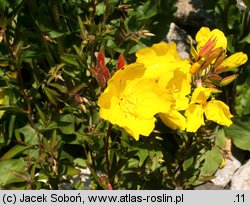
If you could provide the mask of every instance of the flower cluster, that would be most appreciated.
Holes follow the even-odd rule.
[[[225,72],[232,71],[247,61],[247,55],[241,52],[226,57],[227,40],[223,33],[217,29],[210,31],[210,28],[202,27],[196,36],[196,40],[197,44],[196,48],[191,44],[191,59],[181,59],[178,54],[175,43],[167,43],[163,42],[156,44],[149,48],[144,48],[136,52],[136,62],[125,66],[119,70],[108,80],[106,88],[99,98],[98,103],[100,107],[100,117],[123,128],[138,141],[140,135],[148,136],[153,130],[155,126],[156,116],[157,114],[165,125],[174,130],[178,129],[189,132],[196,132],[208,120],[215,122],[221,125],[229,126],[232,122],[231,120],[232,116],[227,105],[223,102],[215,99],[214,94],[218,92],[220,87],[228,84],[236,78],[236,74],[225,76]]]

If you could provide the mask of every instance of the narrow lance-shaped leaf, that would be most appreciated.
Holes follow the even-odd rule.
[[[10,159],[26,150],[31,147],[31,145],[29,146],[20,145],[16,145],[14,146],[2,156],[0,160],[1,160],[1,161]]]

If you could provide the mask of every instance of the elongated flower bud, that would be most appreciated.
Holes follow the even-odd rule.
[[[211,74],[210,77],[212,80],[221,81],[222,79],[222,77],[217,74]]]
[[[220,74],[220,73],[228,71],[228,67],[227,66],[223,66],[221,65],[216,68],[215,69],[215,73]]]
[[[231,75],[226,77],[221,80],[220,85],[221,86],[225,86],[229,84],[233,81],[238,77],[238,74],[233,74],[235,75]]]
[[[199,56],[201,57],[205,57],[206,56],[212,51],[216,44],[216,40],[214,39],[209,39],[206,43],[201,49],[199,52]]]
[[[116,71],[117,71],[123,68],[125,64],[125,60],[123,54],[121,53],[118,58],[117,66]]]
[[[218,58],[216,60],[214,64],[214,68],[216,68],[221,65],[221,64],[224,60],[226,55],[225,52],[222,52]]]
[[[206,58],[206,61],[210,62],[216,58],[219,57],[223,50],[223,49],[219,47],[220,48],[216,48],[209,53]]]

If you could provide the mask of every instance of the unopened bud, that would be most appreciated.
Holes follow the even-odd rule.
[[[214,68],[216,68],[221,65],[221,64],[224,60],[226,55],[225,52],[222,52],[218,58],[216,60],[214,64]]]
[[[196,74],[200,69],[201,68],[201,64],[198,62],[194,62],[191,67],[190,70],[190,71],[192,74]]]
[[[84,102],[90,106],[91,106],[91,102],[87,99],[88,98],[82,97],[83,102]]]
[[[83,100],[81,96],[77,94],[74,95],[75,100],[78,104],[82,104],[83,102]]]
[[[0,43],[1,43],[4,37],[5,31],[6,30],[2,28],[0,31]]]
[[[231,75],[226,77],[221,80],[220,85],[221,86],[225,86],[229,84],[235,80],[238,76],[237,74],[233,74],[235,75]]]
[[[206,81],[205,84],[207,88],[215,88],[216,86],[210,82]]]
[[[214,39],[209,39],[206,43],[201,49],[199,52],[199,56],[201,57],[205,57],[206,56],[212,51],[216,44],[216,40]]]
[[[85,113],[87,112],[85,105],[81,104],[79,104],[80,109]]]
[[[154,36],[156,35],[152,33],[148,30],[142,30],[138,32],[143,36]]]
[[[214,87],[212,87],[211,90],[212,93],[221,93],[222,91]]]
[[[223,66],[222,65],[218,66],[216,69],[215,67],[215,71],[214,69],[215,73],[220,74],[220,73],[228,71],[228,67],[227,66]]]
[[[206,58],[206,61],[210,62],[216,58],[219,57],[223,50],[223,49],[219,47],[220,48],[216,48],[210,52]]]
[[[125,64],[125,60],[123,54],[121,53],[118,58],[117,66],[116,71],[117,71],[123,68]]]
[[[140,37],[145,36],[151,36],[149,37],[154,36],[156,35],[152,33],[148,30],[140,30],[133,33],[133,34],[140,38]]]
[[[108,182],[107,189],[108,190],[113,190],[112,185],[109,183]]]
[[[222,77],[217,74],[211,74],[210,77],[212,80],[221,81],[222,79]]]

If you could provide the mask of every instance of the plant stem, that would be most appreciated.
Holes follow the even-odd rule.
[[[109,180],[110,178],[110,173],[111,167],[110,169],[109,154],[109,139],[112,128],[112,126],[113,126],[110,122],[109,125],[106,136],[105,141],[105,155],[107,167],[107,173]]]

